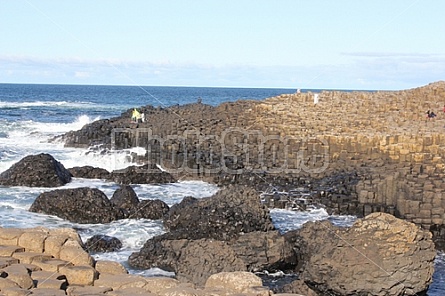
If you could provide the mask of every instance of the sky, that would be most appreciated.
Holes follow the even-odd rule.
[[[228,0],[105,0],[0,0],[0,83],[86,84],[103,85],[170,86],[249,87],[311,89],[401,90],[417,87],[445,79],[445,0]]]

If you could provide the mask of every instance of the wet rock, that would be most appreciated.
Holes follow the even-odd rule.
[[[128,185],[123,185],[114,192],[113,195],[110,200],[112,204],[119,208],[123,209],[129,216],[131,211],[132,213],[134,210],[138,205],[140,201],[137,195],[132,187]]]
[[[29,211],[38,213],[42,213],[55,216],[77,223],[89,223],[93,224],[98,223],[107,223],[122,218],[119,210],[115,208],[105,194],[99,189],[83,187],[84,188],[64,189],[60,189],[42,193],[38,196],[30,207]]]
[[[26,156],[7,170],[0,174],[0,185],[9,186],[48,187],[57,187],[65,185],[71,181],[71,174],[64,166],[50,155],[43,153],[42,154]]]
[[[184,238],[180,233],[169,233],[149,239],[140,251],[132,254],[128,261],[131,266],[144,269],[157,267],[168,271],[175,272],[177,279],[181,281],[193,283],[202,286],[211,274],[226,271],[256,271],[265,269],[288,268],[290,262],[294,263],[294,255],[291,247],[277,231],[268,232],[253,232],[240,236],[229,241],[223,241],[206,238],[191,240]]]
[[[118,238],[105,235],[94,235],[94,236],[90,238],[85,242],[85,246],[88,251],[91,252],[114,252],[120,250],[122,247],[122,243]]]
[[[90,166],[84,166],[80,167],[76,167],[70,168],[68,169],[72,176],[76,178],[97,179],[109,179],[110,177],[110,172],[104,169]]]
[[[111,173],[110,180],[111,180],[119,184],[156,184],[173,183],[177,180],[170,174],[168,172],[162,171],[155,165],[144,165],[142,166],[131,166],[127,168],[120,170],[116,170]]]
[[[164,219],[164,225],[167,230],[174,232],[183,232],[188,239],[211,238],[221,240],[228,240],[241,234],[257,231],[269,231],[275,229],[267,208],[261,204],[258,192],[252,188],[241,186],[229,186],[224,188],[211,197],[195,200],[187,200],[172,207],[166,215]]]
[[[154,200],[141,200],[136,209],[131,213],[129,218],[138,219],[150,219],[155,220],[162,219],[169,210],[169,206],[164,202],[158,199]]]
[[[160,219],[169,211],[169,206],[164,202],[158,199],[154,200],[144,200],[140,201],[137,195],[131,186],[127,185],[124,185],[117,189],[110,200],[116,207],[120,208],[125,218],[138,219],[151,219],[155,220]]]
[[[268,211],[260,202],[258,193],[253,189],[242,186],[228,186],[209,198],[197,199],[189,197],[171,208],[164,218],[164,224],[170,232],[153,238],[147,241],[141,250],[132,254],[129,258],[129,264],[136,268],[150,268],[157,267],[169,271],[174,271],[178,279],[199,285],[203,285],[208,277],[212,274],[225,271],[256,271],[264,269],[293,269],[296,264],[296,257],[290,243],[273,227]]]

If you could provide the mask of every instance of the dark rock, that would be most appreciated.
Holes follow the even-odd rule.
[[[169,206],[164,202],[160,200],[144,200],[140,201],[137,196],[132,187],[128,185],[124,185],[117,189],[110,200],[113,205],[121,209],[124,214],[125,218],[140,219],[151,219],[155,220],[160,219],[169,211]]]
[[[30,207],[29,211],[38,213],[42,213],[55,216],[77,223],[107,223],[122,218],[122,216],[118,210],[112,204],[104,193],[97,189],[88,188],[84,187],[85,188],[61,189],[42,193],[38,196]]]
[[[118,238],[105,235],[94,235],[94,236],[88,239],[85,244],[86,249],[90,252],[114,252],[120,250],[122,247],[122,243]]]
[[[83,166],[81,167],[75,167],[68,169],[72,176],[76,178],[97,179],[109,179],[110,177],[110,172],[104,169],[90,166]]]
[[[288,284],[284,285],[280,292],[284,293],[299,294],[307,296],[318,296],[318,294],[313,290],[309,287],[307,286],[305,282],[299,279],[297,279]]]
[[[0,174],[0,185],[9,186],[48,187],[57,187],[65,185],[71,181],[71,174],[61,163],[54,159],[51,155],[42,153],[42,154],[26,156],[7,170]]]
[[[177,279],[186,282],[191,282],[200,285],[204,285],[206,279],[215,272],[228,271],[246,270],[245,264],[241,259],[237,257],[232,248],[225,242],[214,240],[203,239],[199,240],[175,239],[167,239],[168,235],[162,235],[154,238],[146,242],[140,253],[133,253],[129,259],[129,265],[140,268],[148,268],[157,267],[167,271],[175,272]]]
[[[265,269],[274,270],[294,270],[297,263],[293,247],[272,225],[268,210],[261,205],[258,194],[255,190],[242,186],[228,186],[209,198],[197,199],[189,197],[171,208],[164,218],[164,224],[170,232],[153,238],[147,241],[141,250],[132,254],[129,258],[129,264],[136,268],[149,268],[158,267],[168,271],[174,271],[178,279],[200,285],[204,284],[206,279],[212,274],[224,271],[256,271]]]
[[[162,219],[169,210],[169,206],[164,202],[160,200],[156,199],[157,200],[142,200],[138,205],[135,210],[131,213],[129,218],[144,219],[150,219],[155,220]]]
[[[110,200],[112,204],[124,210],[129,213],[133,211],[138,205],[140,201],[139,200],[137,195],[132,187],[128,185],[123,185],[113,193],[113,195]]]
[[[170,174],[168,172],[162,171],[157,167],[153,165],[145,165],[143,166],[131,166],[127,168],[120,170],[116,170],[111,173],[110,180],[111,180],[119,184],[156,184],[173,183],[177,180]]]
[[[436,254],[430,232],[419,228],[412,223],[404,221],[388,214],[374,213],[356,222],[351,228],[337,228],[327,221],[306,223],[300,230],[287,234],[288,239],[293,235],[293,241],[302,254],[303,262],[300,278],[309,287],[320,295],[423,295],[431,282],[434,269],[434,259]]]
[[[175,233],[169,233],[149,239],[140,251],[132,254],[129,258],[129,265],[138,268],[150,268],[157,267],[168,271],[175,272],[177,278],[182,281],[189,282],[202,286],[210,275],[220,272],[229,271],[253,271],[285,266],[293,256],[293,252],[291,248],[277,231],[269,232],[254,232],[240,236],[230,241],[222,241],[205,238],[194,240],[182,238],[183,234]]]
[[[170,210],[166,215],[164,219],[164,225],[167,230],[174,232],[184,232],[187,239],[211,238],[221,240],[228,240],[241,234],[257,231],[266,231],[275,230],[267,208],[261,204],[259,194],[253,189],[242,186],[229,186],[221,190],[211,197],[200,199],[195,201],[189,200],[174,206]]]
[[[445,251],[445,225],[440,225],[434,224],[430,226],[430,230],[433,236],[433,240],[435,244],[436,249],[438,250]]]

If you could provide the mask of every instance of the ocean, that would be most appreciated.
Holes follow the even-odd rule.
[[[53,137],[72,130],[79,130],[83,125],[97,120],[119,116],[128,109],[148,105],[165,107],[193,103],[201,100],[203,104],[217,105],[223,102],[241,100],[259,100],[286,93],[295,93],[295,89],[173,87],[106,86],[13,84],[0,84],[0,172],[4,171],[25,156],[40,153],[50,153],[67,168],[86,165],[104,168],[110,171],[131,165],[127,156],[132,151],[125,151],[112,155],[89,149],[64,148],[62,143],[56,143],[48,141]],[[83,241],[96,234],[104,234],[117,237],[123,242],[123,248],[117,252],[93,254],[95,258],[118,261],[128,268],[130,273],[146,276],[172,274],[159,269],[142,270],[132,270],[126,263],[128,257],[131,253],[140,249],[147,239],[165,232],[160,221],[143,219],[135,220],[127,219],[105,224],[77,224],[52,216],[28,212],[28,209],[39,194],[50,189],[44,188],[14,187],[0,187],[0,226],[27,228],[41,226],[50,228],[65,227],[76,227]],[[170,206],[180,202],[186,195],[201,198],[213,195],[218,189],[215,185],[199,181],[182,181],[178,183],[161,185],[133,185],[134,189],[140,199],[161,199]],[[283,232],[299,228],[307,221],[323,220],[327,219],[336,225],[347,226],[354,222],[355,216],[330,216],[323,208],[315,208],[304,212],[273,209],[271,214],[275,227]],[[435,271],[428,295],[433,296],[445,294],[445,254],[439,253],[436,260]],[[75,178],[72,182],[60,188],[93,187],[100,189],[110,198],[117,188],[117,184],[100,180]]]

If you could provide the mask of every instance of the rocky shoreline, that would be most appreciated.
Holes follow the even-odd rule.
[[[107,223],[124,218],[139,218],[144,213],[156,213],[157,217],[152,216],[147,219],[161,219],[166,233],[147,240],[143,247],[129,256],[128,265],[139,269],[160,268],[174,273],[179,289],[162,295],[240,295],[271,295],[282,292],[307,295],[349,295],[354,294],[381,295],[423,295],[431,282],[434,269],[435,250],[431,232],[388,214],[375,213],[355,222],[351,228],[338,228],[327,222],[306,223],[302,229],[281,234],[275,229],[267,207],[261,202],[258,192],[249,186],[241,185],[226,185],[213,196],[199,199],[188,197],[170,208],[151,200],[142,206],[131,186],[123,184],[110,199],[98,189],[90,188],[56,189],[41,193],[30,207],[30,211],[53,215],[78,223]],[[1,268],[0,293],[7,295],[28,295],[28,290],[33,290],[33,295],[91,295],[92,287],[100,287],[98,294],[119,295],[122,286],[127,287],[128,282],[118,284],[113,271],[100,272],[97,267],[105,263],[94,261],[87,251],[119,249],[119,240],[105,236],[94,237],[83,244],[74,230],[51,230],[39,228],[28,230],[2,228],[0,232],[0,246],[5,260]],[[50,181],[57,185],[70,172],[48,155],[27,156],[0,175],[0,179],[5,183],[24,182],[31,184],[44,180],[46,175],[54,177]],[[251,272],[283,272],[299,278],[274,289],[262,285],[263,280]],[[39,279],[45,283],[52,277],[47,273],[45,279],[31,277],[53,263],[57,264],[56,291],[38,290]],[[19,174],[28,162],[46,171]],[[242,291],[220,291],[222,287],[226,288],[226,281],[243,287]],[[247,286],[238,282],[240,278],[254,278],[255,286]],[[144,280],[136,286],[152,292],[154,288]],[[205,291],[210,282],[220,287],[218,291]],[[85,294],[77,294],[71,289],[81,285]],[[139,289],[134,295],[148,293]],[[122,272],[122,266],[118,263],[116,268]],[[135,173],[145,175],[146,170]],[[223,275],[222,284],[217,277]],[[124,279],[132,282],[134,277]]]
[[[204,286],[196,287],[191,283],[182,283],[175,279],[167,277],[144,277],[128,274],[127,270],[120,264],[112,261],[96,261],[87,252],[77,233],[72,229],[52,229],[40,228],[28,229],[0,228],[0,295],[9,296],[24,296],[28,295],[53,296],[119,295],[131,296],[136,295],[166,296],[185,295],[270,295],[269,289],[262,286],[262,279],[250,272],[223,272],[210,276]],[[298,294],[273,294],[277,295],[293,295],[298,296]]]
[[[232,186],[211,197],[198,200],[186,199],[168,212],[162,220],[168,232],[148,240],[140,250],[129,257],[129,265],[144,269],[158,267],[175,273],[175,278],[161,277],[143,277],[129,274],[121,264],[110,261],[94,260],[89,253],[101,238],[83,243],[75,230],[36,228],[28,229],[0,228],[0,295],[39,295],[43,296],[58,295],[84,296],[89,295],[199,295],[232,296],[307,295],[424,295],[431,281],[434,268],[435,249],[430,232],[421,229],[413,224],[383,213],[375,213],[359,220],[351,228],[338,228],[327,222],[308,222],[302,229],[281,234],[274,229],[267,211],[259,202],[255,191],[246,187]],[[263,280],[253,272],[284,270],[293,275],[298,274],[298,278],[276,289],[263,285]]]
[[[42,186],[41,180],[52,180],[58,187],[72,176],[105,178],[121,184],[124,191],[112,202],[97,193],[50,192],[35,201],[34,211],[52,214],[54,197],[64,196],[65,203],[87,197],[85,204],[95,204],[108,209],[103,221],[111,221],[139,213],[138,204],[127,185],[140,183],[173,182],[178,179],[202,179],[220,185],[222,189],[216,196],[197,201],[191,197],[169,209],[159,204],[154,212],[161,212],[166,234],[148,240],[142,249],[129,257],[130,264],[142,268],[159,267],[176,272],[179,290],[175,292],[152,292],[146,282],[139,284],[124,283],[125,287],[143,287],[155,295],[271,295],[275,292],[252,281],[250,272],[261,270],[289,270],[300,275],[300,279],[278,292],[299,293],[309,295],[423,295],[431,282],[435,249],[444,249],[445,233],[445,139],[443,133],[445,118],[425,119],[425,110],[441,109],[445,100],[445,82],[437,82],[424,87],[398,92],[321,92],[314,106],[312,93],[285,95],[260,101],[238,101],[213,107],[201,103],[165,108],[146,106],[139,108],[146,116],[146,123],[130,122],[130,110],[115,118],[98,121],[53,139],[71,147],[94,147],[103,151],[142,147],[148,151],[145,156],[128,155],[136,162],[146,166],[130,168],[121,172],[109,172],[89,167],[65,169],[52,159],[42,156],[44,166],[33,160],[26,165],[18,164],[0,175],[0,184],[10,185]],[[269,221],[267,207],[302,209],[309,203],[325,205],[331,213],[352,214],[362,218],[349,229],[340,229],[324,222],[308,223],[300,231],[278,234]],[[242,284],[243,291],[204,291],[210,278],[223,272],[223,278],[216,286],[239,285],[233,272],[242,272],[256,285]],[[76,274],[75,285],[91,286],[102,279],[96,265],[91,262],[81,267],[88,275]],[[108,283],[107,290],[75,294],[66,283],[58,289],[71,295],[129,295]],[[32,245],[22,246],[18,234],[14,250],[10,255],[31,252]],[[45,178],[41,171],[54,169],[59,179]],[[38,236],[47,241],[51,230],[43,230]],[[30,166],[34,166],[29,179],[21,178]],[[78,279],[88,278],[88,285],[76,283]],[[0,279],[10,277],[6,270]],[[64,275],[69,283],[69,270]],[[51,254],[56,260],[64,259]],[[65,207],[68,212],[76,210]]]
[[[221,185],[234,184],[246,184],[266,193],[285,192],[275,204],[292,207],[296,201],[291,191],[309,192],[311,199],[328,207],[333,213],[350,214],[362,217],[373,212],[387,212],[432,231],[438,248],[444,250],[445,232],[445,188],[443,181],[445,177],[445,138],[443,134],[445,119],[441,111],[445,101],[445,82],[437,82],[418,88],[400,91],[356,92],[324,91],[319,94],[319,102],[314,106],[312,93],[299,93],[279,96],[260,101],[241,101],[225,103],[215,107],[199,103],[165,108],[146,106],[139,108],[146,116],[146,123],[130,123],[130,109],[120,117],[101,120],[85,126],[80,130],[67,133],[53,140],[64,142],[67,147],[100,147],[105,150],[141,147],[149,149],[144,157],[134,156],[135,161],[160,165],[178,179],[201,179]],[[435,110],[439,116],[433,119],[425,118],[426,110]]]

